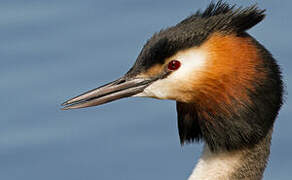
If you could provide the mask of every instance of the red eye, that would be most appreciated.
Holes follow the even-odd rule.
[[[181,65],[181,63],[180,62],[176,60],[171,60],[173,61],[170,61],[168,65],[168,69],[172,71],[177,70]]]

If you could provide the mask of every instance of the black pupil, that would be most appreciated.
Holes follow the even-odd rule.
[[[172,68],[176,68],[176,63],[174,62],[172,62]]]

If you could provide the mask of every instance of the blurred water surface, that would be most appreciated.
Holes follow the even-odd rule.
[[[47,1],[25,0],[1,0],[0,5],[0,109],[1,114],[0,127],[0,180],[29,180],[40,179],[44,180],[116,179],[138,179],[142,180],[155,179],[179,180],[187,178],[201,152],[201,145],[196,144],[180,147],[176,124],[175,102],[135,98],[122,100],[95,108],[61,112],[59,104],[68,98],[88,90],[120,76],[133,64],[142,46],[151,35],[161,29],[175,24],[200,8],[205,8],[209,1],[181,1],[127,0],[82,0],[55,0]],[[290,87],[292,62],[288,59],[291,53],[291,16],[290,9],[292,1],[262,1],[258,3],[261,8],[267,9],[267,18],[249,32],[271,51],[282,67],[287,92],[291,91]],[[275,125],[270,162],[265,173],[265,180],[282,180],[291,178],[291,154],[292,150],[291,131],[292,122],[289,117],[291,110],[291,102],[288,97]],[[245,6],[256,2],[227,1]]]

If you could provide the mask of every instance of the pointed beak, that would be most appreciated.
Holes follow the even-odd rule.
[[[83,108],[100,105],[103,104],[116,100],[127,97],[129,97],[142,92],[153,80],[149,79],[136,78],[132,79],[128,79],[124,77],[123,77],[116,80],[105,85],[89,91],[85,93],[75,97],[63,103],[62,106],[65,106],[61,109],[64,110],[82,108]]]

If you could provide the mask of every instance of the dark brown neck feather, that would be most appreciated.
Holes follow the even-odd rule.
[[[273,130],[271,129],[267,135],[258,143],[253,146],[241,150],[243,154],[241,159],[240,162],[240,168],[236,169],[234,173],[230,175],[230,179],[234,180],[245,179],[254,180],[258,180],[262,179],[264,171],[266,167],[268,160],[270,152],[271,139]]]

